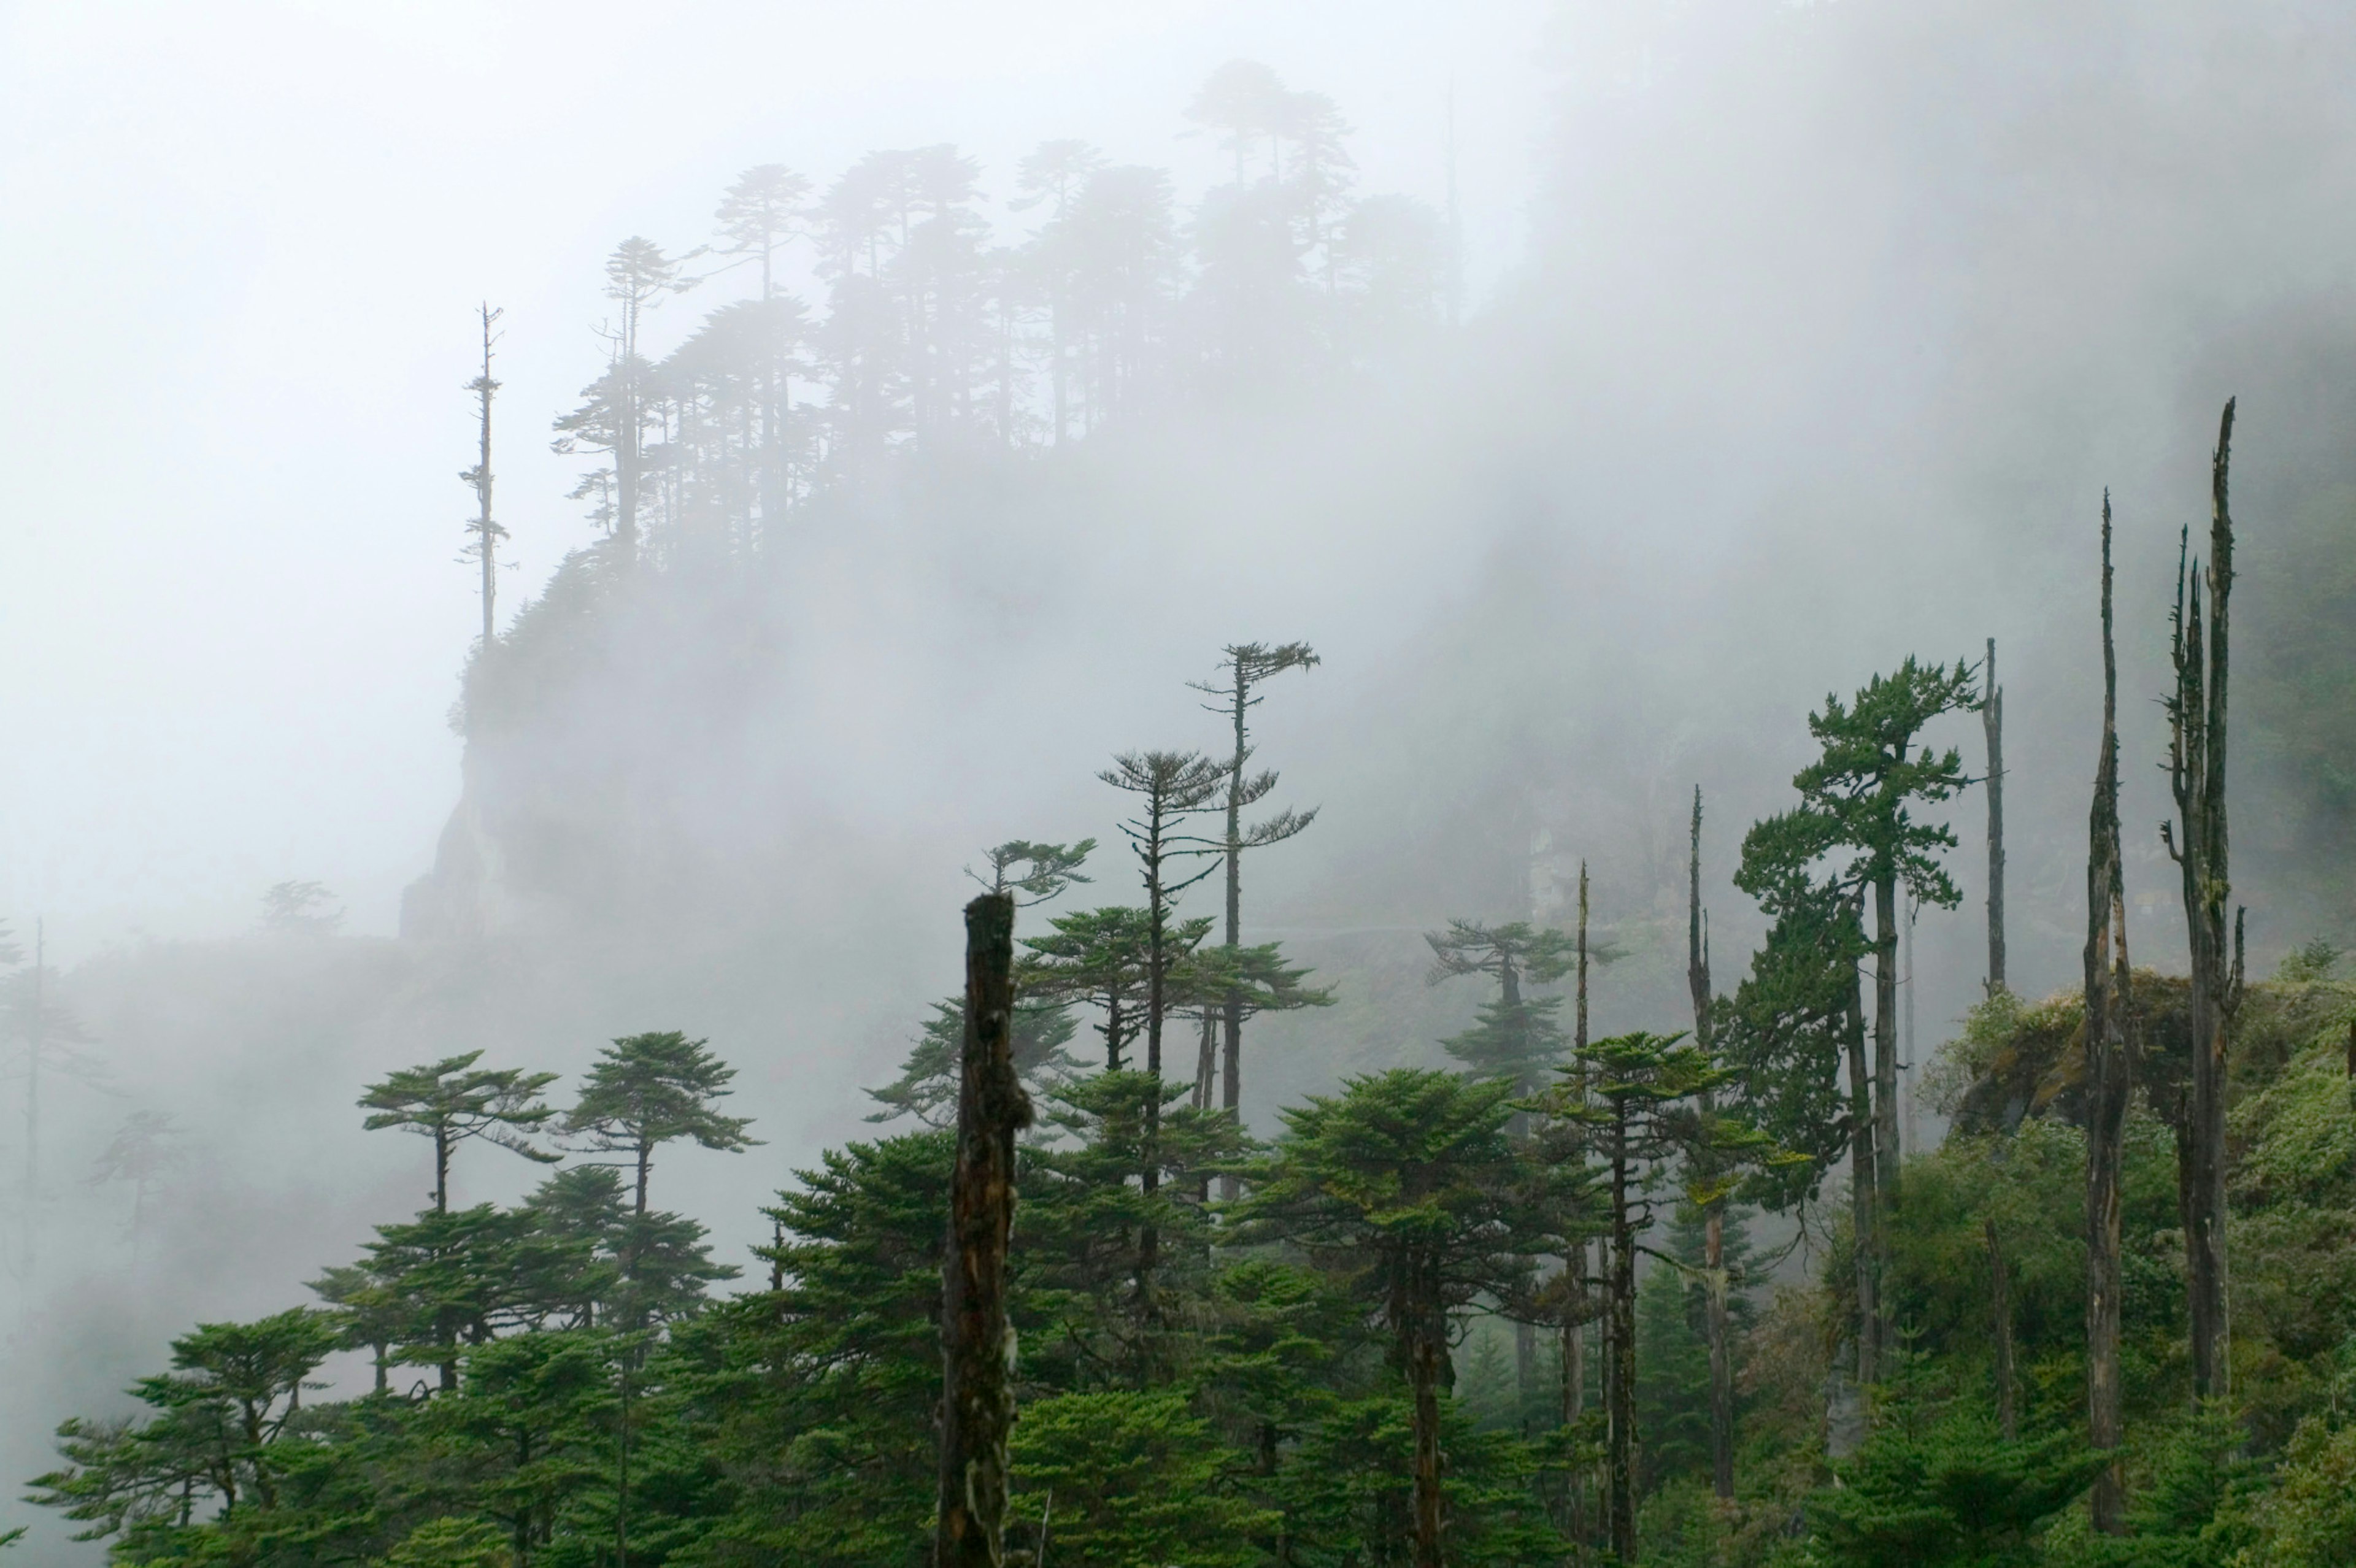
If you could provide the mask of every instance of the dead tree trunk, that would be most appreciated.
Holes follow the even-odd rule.
[[[2006,869],[2003,831],[2002,692],[1996,680],[1996,650],[1993,637],[1987,639],[1984,679],[1983,720],[1987,758],[1987,994],[1992,997],[2007,988],[2004,892]]]
[[[501,385],[491,377],[495,323],[503,313],[484,304],[480,307],[482,366],[480,375],[466,389],[477,394],[478,402],[478,461],[477,466],[460,475],[477,493],[477,515],[467,529],[474,537],[467,552],[476,555],[479,562],[482,624],[482,649],[487,656],[493,644],[496,631],[496,579],[498,540],[507,537],[507,530],[494,520],[492,508],[493,477],[491,459],[493,397]]]
[[[2105,493],[2103,508],[2100,613],[2104,672],[2104,711],[2091,819],[2087,880],[2088,929],[2084,955],[2084,1049],[2087,1110],[2087,1388],[2090,1442],[2097,1451],[2117,1451],[2123,1437],[2119,1352],[2121,1328],[2121,1177],[2123,1128],[2129,1093],[2129,1056],[2125,1032],[2131,975],[2126,944],[2122,844],[2118,811],[2118,760],[2110,505]],[[2095,1479],[2090,1499],[2094,1530],[2112,1536],[2125,1533],[2124,1464],[2115,1459]]]
[[[1725,1200],[1713,1198],[1705,1210],[1704,1267],[1706,1288],[1705,1323],[1710,1378],[1710,1443],[1714,1494],[1723,1501],[1734,1496],[1733,1450],[1734,1421],[1728,1314],[1728,1285],[1723,1252]],[[1688,980],[1694,1012],[1694,1042],[1707,1056],[1712,1052],[1712,987],[1704,915],[1699,901],[1699,837],[1702,820],[1702,795],[1696,785],[1689,837]],[[1699,1102],[1705,1118],[1714,1114],[1714,1096],[1706,1090]]]
[[[2008,1441],[2017,1437],[2016,1391],[2008,1264],[2002,1250],[1997,1225],[1993,1216],[1984,1219],[1984,1235],[1989,1261],[1998,1424],[2001,1435]]]
[[[2180,546],[2179,592],[2172,617],[2171,656],[2177,682],[2166,705],[2170,726],[2169,775],[2179,820],[2163,827],[2163,840],[2180,869],[2190,959],[2190,1106],[2179,1183],[2185,1222],[2194,1392],[2198,1399],[2230,1396],[2224,1145],[2228,1025],[2239,998],[2242,972],[2240,914],[2235,913],[2229,960],[2226,913],[2230,892],[2226,800],[2228,633],[2233,543],[2229,505],[2230,445],[2235,404],[2227,400],[2212,462],[2212,520],[2206,573],[2193,572],[2187,529]],[[2201,578],[2208,588],[2209,612],[2204,629]]]
[[[940,1478],[935,1558],[937,1568],[1002,1568],[1002,1531],[1008,1489],[1007,1438],[1013,1420],[1011,1333],[1006,1296],[1014,1189],[1015,1136],[1030,1120],[1031,1107],[1015,1074],[1011,1051],[1013,900],[1005,894],[983,894],[967,905],[967,982],[958,1136],[944,1280],[943,1327],[945,1388],[941,1415]]]

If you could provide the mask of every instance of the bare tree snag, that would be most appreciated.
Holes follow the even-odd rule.
[[[1016,1076],[1012,1056],[1013,899],[1005,894],[983,894],[966,906],[967,979],[958,1136],[945,1264],[942,1327],[945,1374],[940,1450],[940,1482],[935,1555],[936,1568],[1002,1568],[1002,1530],[1008,1494],[1007,1442],[1014,1413],[1012,1377],[1014,1350],[1006,1298],[1012,1211],[1016,1133],[1031,1119],[1031,1105]]]
[[[482,360],[480,375],[466,388],[477,395],[478,405],[478,459],[477,466],[459,475],[477,493],[478,513],[466,530],[473,537],[465,552],[478,559],[482,623],[482,648],[487,655],[496,637],[496,579],[498,543],[509,532],[494,520],[492,511],[493,472],[491,463],[492,400],[500,385],[490,374],[496,336],[493,325],[504,312],[483,304],[479,308]]]
[[[2131,975],[2126,944],[2122,842],[2118,813],[2118,759],[2110,504],[2105,492],[2102,514],[2100,613],[2104,673],[2104,711],[2091,819],[2087,880],[2088,925],[2084,956],[2084,1050],[2087,1109],[2087,1391],[2090,1442],[2097,1451],[2116,1451],[2123,1438],[2119,1352],[2121,1328],[2121,1178],[2123,1130],[2129,1093],[2129,1058],[2126,1029]],[[2124,1534],[2124,1465],[2116,1459],[2096,1477],[2091,1496],[2092,1523],[2099,1532]]]
[[[2187,528],[2180,540],[2179,588],[2170,623],[2175,689],[2165,704],[2170,727],[2169,775],[2178,820],[2162,826],[2163,841],[2180,869],[2190,959],[2190,1104],[2187,1133],[2180,1142],[2179,1201],[2184,1219],[2194,1393],[2199,1400],[2230,1396],[2225,1179],[2227,1031],[2241,994],[2241,916],[2236,913],[2228,959],[2226,909],[2230,896],[2226,790],[2229,606],[2233,573],[2228,475],[2234,401],[2224,405],[2212,464],[2212,517],[2206,573],[2193,571]],[[2201,592],[2205,577],[2209,606],[2205,627]]]
[[[2004,891],[2006,867],[2003,831],[2002,691],[1996,679],[1996,648],[1993,637],[1987,639],[1982,713],[1987,759],[1987,971],[1985,989],[1991,997],[2007,988]]]

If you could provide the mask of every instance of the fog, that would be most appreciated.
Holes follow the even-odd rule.
[[[0,1282],[0,1467],[29,1477],[66,1415],[105,1413],[189,1323],[280,1310],[424,1191],[422,1146],[359,1128],[359,1089],[394,1067],[480,1046],[498,1063],[577,1073],[613,1035],[683,1028],[735,1063],[759,1149],[678,1156],[661,1179],[730,1262],[764,1233],[756,1207],[822,1147],[851,1136],[956,966],[964,868],[1002,838],[1099,838],[1090,902],[1134,901],[1100,768],[1116,751],[1222,743],[1194,691],[1231,641],[1308,639],[1324,663],[1272,684],[1255,734],[1313,828],[1248,862],[1248,923],[1338,987],[1335,1008],[1254,1026],[1247,1118],[1367,1067],[1432,1061],[1478,998],[1426,984],[1420,933],[1453,916],[1560,920],[1581,858],[1623,958],[1597,982],[1601,1024],[1681,1028],[1684,812],[1699,784],[1719,987],[1730,991],[1762,923],[1730,880],[1744,827],[1788,802],[1812,708],[1906,657],[1973,658],[1995,636],[2007,695],[2014,986],[2039,994],[2076,976],[2095,706],[2094,524],[2105,485],[2117,510],[2129,874],[2139,960],[2180,966],[2183,932],[2158,845],[2161,687],[2177,528],[2202,525],[2219,406],[2239,395],[2245,658],[2271,668],[2267,607],[2291,590],[2286,519],[2351,482],[2356,24],[2324,4],[1165,4],[927,5],[18,7],[0,14],[0,356],[8,364],[0,576],[0,909],[29,947],[36,923],[105,1081],[58,1084],[42,1131],[46,1206],[22,1203],[21,1085],[0,1085],[12,1272]],[[480,613],[463,549],[477,301],[501,307],[497,440],[503,628],[598,531],[549,432],[606,368],[605,257],[626,235],[691,251],[743,169],[782,161],[824,189],[871,150],[953,144],[980,165],[979,209],[1009,244],[1042,221],[1015,202],[1018,161],[1055,136],[1170,172],[1182,221],[1229,176],[1226,151],[1183,113],[1208,73],[1243,58],[1339,106],[1358,191],[1455,205],[1463,305],[1324,376],[1248,375],[1148,402],[1019,461],[908,442],[887,473],[821,484],[763,531],[756,568],[668,558],[660,583],[596,620],[583,678],[513,687],[470,754],[449,721]],[[2237,896],[2250,903],[2254,969],[2310,935],[2344,932],[2345,832],[2260,719],[2236,785]],[[1961,908],[1921,916],[1915,1009],[1925,1055],[1980,992],[1981,799],[1954,805]],[[125,1191],[85,1178],[133,1109],[175,1114],[189,1158],[135,1240]],[[658,359],[759,280],[709,256],[645,328]],[[254,934],[264,888],[318,880],[349,912],[336,937]],[[539,1173],[480,1147],[459,1158],[463,1200],[515,1198]],[[779,283],[824,315],[829,279],[807,242],[785,252]],[[28,1564],[96,1560],[14,1504]],[[1976,721],[1938,731],[1978,770]]]

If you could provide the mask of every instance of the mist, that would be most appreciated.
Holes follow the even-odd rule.
[[[1,1084],[0,1463],[20,1482],[48,1467],[59,1421],[110,1413],[188,1325],[281,1312],[431,1185],[420,1140],[361,1130],[360,1089],[398,1067],[470,1051],[574,1084],[613,1038],[680,1029],[730,1061],[758,1148],[670,1157],[661,1194],[752,1279],[776,1189],[852,1137],[958,969],[969,870],[1003,839],[1099,840],[1088,885],[1023,920],[1136,898],[1103,768],[1120,751],[1224,747],[1200,692],[1230,643],[1305,639],[1323,663],[1271,683],[1254,740],[1313,827],[1246,862],[1246,927],[1336,988],[1335,1005],[1254,1023],[1243,1115],[1268,1136],[1281,1106],[1382,1067],[1441,1064],[1480,997],[1427,981],[1425,933],[1456,918],[1563,923],[1584,861],[1598,925],[1624,953],[1595,979],[1598,1029],[1685,1029],[1685,823],[1697,785],[1718,987],[1731,991],[1767,923],[1731,880],[1745,829],[1790,804],[1812,710],[1905,659],[1977,660],[1994,637],[2006,696],[2012,988],[2033,998],[2078,982],[2085,812],[2100,708],[2094,531],[2106,488],[2117,517],[2126,842],[2139,963],[2184,967],[2160,763],[2179,528],[2201,536],[2219,408],[2235,396],[2248,688],[2300,678],[2356,482],[2354,20],[2322,4],[1041,4],[868,6],[19,8],[0,16],[7,527],[0,531],[0,910],[29,953],[37,931],[89,1071],[46,1086],[38,1194],[27,1192],[21,1077]],[[659,363],[760,292],[759,268],[717,249],[712,211],[746,168],[783,163],[823,195],[873,151],[953,145],[974,164],[975,245],[1019,248],[1050,220],[1022,160],[1063,137],[1169,176],[1170,283],[1128,384],[1062,422],[1043,362],[985,384],[860,446],[843,279],[870,276],[806,230],[780,246],[775,287],[808,312],[787,401],[810,421],[786,501],[648,500],[639,581],[605,569],[594,451],[552,451],[552,427],[609,368],[607,254],[644,235],[700,281],[648,309],[642,354]],[[1280,300],[1220,304],[1216,219],[1240,155],[1187,106],[1235,59],[1329,99],[1347,127],[1335,213],[1407,214],[1392,250],[1321,229]],[[2237,767],[2235,901],[2249,905],[2253,974],[2315,936],[2344,937],[2356,816],[2291,707],[2253,695]],[[1918,1062],[1983,996],[1983,798],[1951,803],[1957,910],[1923,909],[1912,937]],[[497,307],[498,621],[516,659],[480,656],[468,543],[479,302]],[[133,1112],[168,1112],[184,1154],[140,1221],[92,1163]],[[545,1172],[481,1145],[456,1160],[459,1200],[516,1202]],[[333,933],[261,928],[264,890],[304,880],[332,889]],[[56,1519],[10,1504],[25,1564],[98,1562]],[[1977,717],[1955,714],[1927,737],[1980,769]],[[321,1375],[357,1392],[366,1358],[345,1352]]]

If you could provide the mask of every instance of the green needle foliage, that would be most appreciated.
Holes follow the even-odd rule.
[[[1482,1004],[1475,1027],[1440,1043],[1475,1076],[1503,1081],[1523,1096],[1537,1092],[1558,1061],[1568,1041],[1556,1017],[1562,1002],[1560,997],[1529,997],[1523,993],[1524,985],[1557,982],[1572,970],[1577,959],[1575,940],[1558,930],[1535,928],[1520,922],[1497,926],[1453,919],[1445,931],[1427,933],[1424,939],[1435,956],[1427,982],[1436,985],[1452,976],[1479,975],[1497,981],[1498,996]]]
[[[560,1157],[532,1145],[529,1136],[547,1125],[556,1115],[540,1097],[557,1074],[477,1068],[482,1052],[477,1051],[405,1069],[368,1088],[359,1104],[373,1113],[363,1124],[367,1130],[396,1128],[432,1139],[434,1155],[434,1185],[432,1195],[437,1211],[448,1209],[448,1176],[452,1156],[458,1143],[478,1137],[541,1163],[554,1163]]]
[[[1854,1460],[1838,1467],[1839,1486],[1819,1492],[1809,1507],[1825,1563],[1846,1568],[1881,1568],[1896,1563],[1932,1568],[2029,1568],[2043,1560],[2040,1537],[2044,1527],[2082,1495],[2104,1463],[2072,1432],[2062,1431],[2018,1441],[2002,1438],[1991,1419],[1976,1415],[1944,1419],[1922,1431],[1893,1424],[1875,1433]]]

